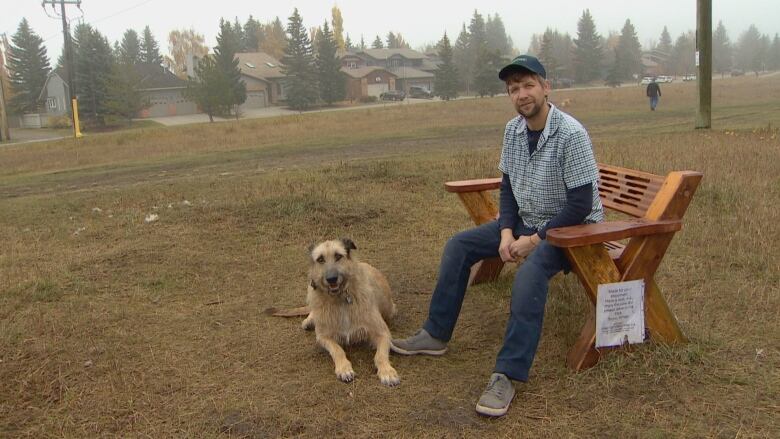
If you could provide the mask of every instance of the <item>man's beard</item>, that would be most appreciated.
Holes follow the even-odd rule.
[[[521,105],[517,107],[517,112],[525,118],[528,119],[532,118],[538,114],[541,110],[544,103],[538,103],[534,101],[529,103],[533,106],[532,107],[529,112],[525,112],[522,108],[529,104],[528,103]]]

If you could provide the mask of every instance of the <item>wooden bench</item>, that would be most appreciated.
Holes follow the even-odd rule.
[[[550,243],[564,250],[590,301],[589,317],[567,359],[568,366],[577,371],[593,366],[597,363],[602,352],[595,348],[595,307],[598,285],[602,284],[641,279],[645,280],[645,325],[653,339],[670,344],[687,341],[653,278],[674,235],[682,226],[682,219],[702,177],[701,172],[689,171],[670,172],[666,177],[639,171],[599,163],[599,194],[604,208],[627,215],[628,219],[612,220],[601,223],[575,226],[548,230],[546,239]],[[476,225],[495,220],[498,215],[498,208],[490,191],[500,188],[501,178],[445,182],[446,190],[457,194]],[[472,269],[470,283],[477,283],[496,279],[504,265],[500,258],[491,258],[476,264]]]

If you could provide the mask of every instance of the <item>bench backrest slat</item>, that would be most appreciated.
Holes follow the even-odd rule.
[[[637,218],[643,217],[663,184],[665,177],[640,171],[603,164],[599,164],[600,181],[599,186],[599,193],[604,207],[618,211]]]

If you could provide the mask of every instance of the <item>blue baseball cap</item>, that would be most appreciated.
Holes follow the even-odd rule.
[[[501,69],[498,76],[503,82],[512,73],[519,71],[528,71],[537,74],[546,79],[546,71],[544,67],[538,59],[532,55],[525,54],[516,57],[507,65]]]

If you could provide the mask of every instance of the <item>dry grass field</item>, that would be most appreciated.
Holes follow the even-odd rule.
[[[390,326],[395,335],[410,334],[423,322],[444,241],[471,223],[455,196],[442,190],[446,180],[495,176],[504,124],[514,115],[506,97],[478,99],[134,131],[30,145],[0,147],[0,437],[556,437],[777,437],[780,426],[780,76],[715,80],[713,130],[694,130],[695,84],[665,84],[658,112],[650,113],[641,87],[554,92],[554,100],[571,99],[568,110],[590,129],[598,161],[660,173],[684,169],[702,170],[705,177],[656,277],[691,343],[672,348],[650,343],[611,355],[585,373],[573,374],[564,366],[565,355],[585,318],[584,296],[574,274],[553,279],[542,340],[529,383],[521,385],[508,416],[497,420],[478,418],[473,407],[487,380],[505,330],[512,270],[495,283],[470,289],[449,352],[443,358],[390,358],[403,379],[399,388],[384,388],[373,373],[372,351],[359,346],[347,350],[358,376],[347,385],[336,380],[329,356],[315,347],[313,334],[300,330],[299,320],[267,317],[264,308],[303,304],[306,284],[306,246],[322,239],[346,236],[356,241],[359,257],[384,271],[394,290],[400,315]]]

